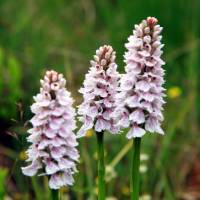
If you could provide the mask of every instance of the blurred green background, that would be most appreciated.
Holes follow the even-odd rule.
[[[27,147],[26,139],[28,126],[27,121],[31,118],[30,107],[33,97],[39,90],[39,79],[42,78],[46,69],[54,69],[63,73],[67,79],[67,86],[76,100],[76,106],[83,100],[77,91],[81,86],[85,74],[90,66],[89,61],[97,48],[104,44],[111,44],[117,53],[117,61],[120,73],[124,71],[123,55],[125,50],[124,45],[134,26],[148,16],[154,16],[158,18],[160,25],[164,27],[163,35],[164,51],[163,59],[165,60],[166,80],[165,86],[167,90],[166,104],[164,113],[165,119],[163,125],[166,135],[162,137],[156,134],[146,135],[142,141],[141,172],[141,200],[200,200],[200,88],[200,0],[194,0],[92,0],[43,0],[39,1],[29,0],[0,0],[0,131],[0,200],[46,200],[50,198],[46,179],[39,177],[31,179],[23,176],[20,169],[24,163],[25,155],[24,151]],[[125,139],[124,134],[116,136],[106,134],[105,142],[107,171],[106,175],[107,185],[107,200],[129,200],[129,179],[130,153],[131,143]],[[93,133],[88,131],[87,138],[80,139],[80,145],[81,161],[78,167],[80,172],[76,175],[76,184],[70,188],[65,188],[61,190],[63,200],[92,200],[97,199],[96,178],[96,139]]]

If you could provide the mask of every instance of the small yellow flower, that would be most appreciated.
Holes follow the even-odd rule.
[[[94,132],[93,129],[89,129],[86,133],[86,137],[91,137],[92,136]]]
[[[176,98],[180,96],[182,92],[181,88],[176,86],[172,86],[174,87],[169,88],[167,92],[168,97],[174,99],[172,98]]]
[[[98,195],[98,188],[96,186],[94,189],[94,194]]]
[[[21,160],[26,160],[28,157],[26,151],[21,151],[19,154],[20,161]]]
[[[122,193],[127,196],[131,193],[130,192],[129,187],[125,186],[123,187],[122,188]]]
[[[67,193],[69,189],[66,187],[61,187],[60,192],[63,193]]]

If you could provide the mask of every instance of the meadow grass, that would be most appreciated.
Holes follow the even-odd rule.
[[[134,25],[148,16],[154,16],[158,18],[159,22],[164,28],[163,33],[164,53],[163,58],[166,62],[165,68],[166,72],[165,76],[167,92],[177,86],[182,92],[174,95],[167,94],[165,110],[165,120],[163,125],[166,135],[162,137],[156,135],[146,135],[142,141],[142,153],[149,158],[141,163],[146,166],[147,171],[141,172],[140,187],[140,194],[149,194],[152,199],[181,199],[187,193],[192,196],[189,189],[188,176],[192,174],[193,165],[200,162],[198,158],[200,142],[197,138],[200,130],[199,124],[200,118],[200,86],[199,82],[200,72],[199,66],[200,60],[199,52],[200,48],[200,11],[200,1],[194,0],[169,0],[165,1],[155,0],[148,0],[144,1],[138,0],[131,1],[125,0],[108,1],[104,0],[79,0],[75,1],[53,0],[35,2],[31,0],[27,1],[23,0],[16,2],[12,0],[0,0],[0,47],[1,51],[0,55],[0,93],[3,98],[0,99],[0,105],[4,108],[0,111],[1,127],[0,180],[0,196],[10,196],[14,199],[30,200],[34,199],[41,200],[49,199],[50,192],[47,185],[47,181],[42,177],[35,177],[31,180],[22,175],[20,168],[24,163],[23,153],[28,145],[25,141],[27,128],[24,124],[31,116],[29,107],[32,101],[32,96],[36,94],[39,87],[38,77],[42,75],[46,69],[55,69],[64,74],[67,79],[67,86],[76,100],[75,106],[83,100],[77,90],[81,86],[84,76],[90,65],[89,61],[95,49],[100,45],[111,44],[117,53],[117,61],[120,72],[124,72],[123,54],[125,50],[124,45],[132,31]],[[130,199],[129,182],[130,177],[129,166],[131,162],[130,145],[125,138],[126,129],[123,134],[113,137],[105,132],[105,158],[107,165],[107,169],[105,173],[106,179],[107,197],[114,197],[120,200]],[[97,155],[95,133],[80,141],[81,160],[78,168],[80,173],[76,175],[76,184],[71,188],[62,188],[61,193],[62,199],[81,200],[89,199],[93,200],[97,198],[97,175],[96,171]],[[9,131],[17,134],[18,138],[5,134]],[[15,102],[22,102],[22,107],[16,107]],[[8,173],[4,173],[6,167]]]

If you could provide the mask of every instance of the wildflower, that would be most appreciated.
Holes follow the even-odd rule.
[[[106,200],[117,200],[117,198],[113,196],[108,196],[110,197],[106,197]]]
[[[141,164],[139,170],[140,172],[141,173],[145,173],[148,169],[146,165],[142,164],[142,166]]]
[[[110,181],[117,176],[117,174],[114,168],[114,167],[107,165],[106,167],[106,171],[105,178],[106,182],[109,182]]]
[[[115,98],[117,91],[119,75],[115,61],[116,56],[111,46],[104,45],[97,50],[93,60],[91,62],[91,67],[88,73],[85,77],[85,82],[84,80],[83,87],[78,91],[83,94],[83,99],[84,99],[83,103],[79,106],[78,110],[78,114],[81,116],[80,119],[83,123],[83,125],[79,131],[78,134],[79,137],[85,136],[87,130],[93,128],[97,132],[101,132],[106,130],[112,133],[116,133],[118,131],[115,125],[113,118],[113,112],[115,108]]]
[[[121,187],[123,188],[121,189],[123,194],[127,196],[130,194],[130,188],[126,186],[123,186],[125,187]]]
[[[150,195],[148,194],[144,194],[138,199],[141,200],[151,200],[152,199]]]
[[[162,113],[164,101],[163,99],[164,95],[164,89],[162,86],[164,82],[163,78],[164,72],[161,66],[165,64],[161,57],[163,44],[161,44],[162,35],[160,35],[162,28],[157,23],[157,19],[153,17],[148,17],[147,19],[142,21],[139,25],[135,25],[135,29],[132,34],[128,39],[128,43],[124,46],[128,49],[124,56],[126,65],[125,68],[125,73],[122,77],[120,83],[120,91],[118,95],[117,102],[117,106],[116,113],[118,120],[118,126],[123,127],[131,127],[129,132],[127,134],[127,138],[129,139],[137,137],[141,137],[147,132],[156,132],[160,134],[165,134],[160,126],[160,122],[164,119]]]
[[[25,151],[21,151],[19,154],[20,161],[21,160],[26,160],[27,159],[27,155]]]
[[[88,131],[87,129],[86,135],[85,133],[86,137],[88,137],[88,138],[92,136],[94,132],[93,129],[89,129]]]
[[[144,153],[143,152],[140,156],[140,160],[143,161],[147,161],[149,159],[149,155],[148,155]]]
[[[73,131],[76,128],[74,116],[75,116],[75,111],[72,106],[73,101],[69,93],[65,88],[66,81],[63,77],[63,75],[53,71],[47,71],[43,80],[41,80],[41,84],[40,93],[35,96],[33,105],[31,106],[31,110],[34,114],[33,118],[30,121],[34,127],[28,130],[30,134],[28,138],[27,137],[28,142],[32,143],[27,151],[28,157],[27,162],[30,162],[30,166],[22,167],[23,174],[29,176],[34,176],[40,171],[42,175],[47,175],[49,178],[49,185],[51,189],[58,189],[63,186],[68,185],[72,185],[74,181],[73,175],[76,171],[76,160],[78,162],[79,154],[76,148],[77,144],[76,137]]]
[[[174,86],[170,88],[169,88],[167,92],[168,97],[173,99],[179,97],[180,96],[182,92],[180,87]]]

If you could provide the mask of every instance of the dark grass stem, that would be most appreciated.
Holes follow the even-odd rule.
[[[105,173],[104,156],[104,144],[103,140],[104,136],[104,132],[96,132],[97,138],[97,143],[98,159],[98,200],[105,200]]]
[[[52,188],[51,192],[52,196],[52,200],[59,200],[59,190],[53,190]]]
[[[141,138],[137,138],[133,139],[132,155],[132,159],[131,174],[132,175],[131,182],[131,189],[130,187],[131,195],[131,200],[139,200],[139,188],[140,176],[139,172],[140,162],[140,152]]]

